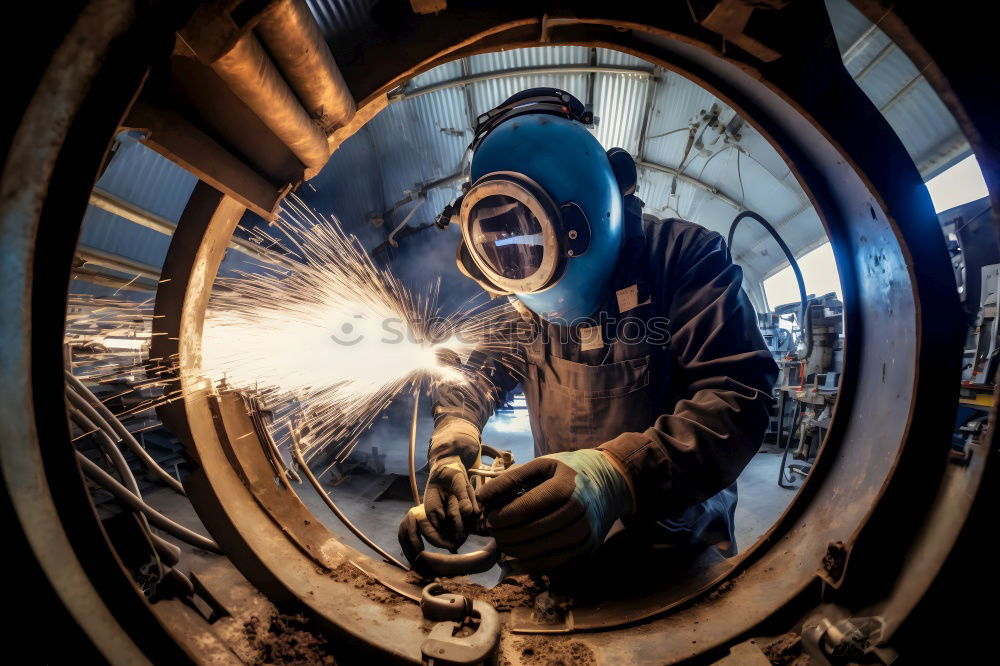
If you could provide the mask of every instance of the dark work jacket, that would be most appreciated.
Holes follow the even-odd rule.
[[[633,212],[631,236],[626,239],[605,305],[595,319],[602,338],[584,351],[579,332],[531,317],[537,335],[516,354],[513,372],[497,363],[483,363],[480,383],[439,388],[434,401],[435,420],[460,417],[482,427],[510,388],[523,384],[537,455],[595,447],[611,452],[631,474],[637,497],[636,518],[654,520],[680,517],[686,510],[730,489],[761,443],[769,419],[768,408],[778,369],[760,334],[754,310],[742,288],[742,268],[732,263],[721,235],[678,219],[659,220]],[[450,451],[444,443],[430,451],[431,459],[451,454],[475,457],[475,452]],[[619,300],[619,292],[635,285],[636,298]],[[735,494],[722,511],[729,514],[730,536]]]

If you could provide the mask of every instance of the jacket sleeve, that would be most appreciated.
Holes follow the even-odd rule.
[[[637,514],[654,518],[674,515],[730,486],[758,449],[769,421],[768,409],[778,369],[760,334],[754,310],[742,288],[742,269],[731,262],[725,244],[719,235],[699,228],[696,232],[677,239],[666,252],[667,278],[663,284],[669,321],[671,374],[679,399],[670,413],[663,414],[643,433],[626,433],[598,447],[612,454],[629,472],[637,497]]]
[[[472,353],[463,368],[469,382],[439,384],[432,392],[432,409],[436,432],[456,419],[471,422],[480,432],[498,406],[502,405],[507,392],[514,389],[521,381],[523,371],[520,356],[515,354],[499,354],[476,351]],[[428,457],[431,461],[451,454],[468,458],[471,452],[457,449],[458,444],[446,438],[436,438],[432,436]]]

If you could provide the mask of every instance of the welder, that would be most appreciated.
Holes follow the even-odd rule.
[[[447,213],[458,217],[462,236],[457,257],[460,270],[493,295],[509,297],[532,333],[504,360],[486,352],[470,357],[477,381],[439,387],[433,401],[434,428],[429,450],[430,469],[421,517],[400,526],[400,543],[409,556],[421,549],[420,536],[440,547],[456,550],[480,514],[503,553],[516,559],[524,571],[547,571],[583,561],[598,549],[615,523],[680,547],[716,546],[727,556],[735,551],[736,478],[758,449],[769,421],[769,406],[777,369],[757,327],[755,311],[742,289],[742,275],[719,234],[687,221],[643,216],[635,163],[625,149],[604,150],[589,128],[593,115],[573,96],[559,89],[539,88],[518,93],[478,119],[472,146],[471,177],[460,200]],[[467,470],[479,462],[482,428],[506,394],[520,382],[526,399],[537,457],[491,480],[474,493]]]

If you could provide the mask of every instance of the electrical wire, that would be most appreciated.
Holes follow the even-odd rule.
[[[647,141],[668,136],[677,133],[685,131],[689,131],[689,126],[683,127],[668,131],[664,133],[659,134],[646,137]]]
[[[368,537],[364,532],[354,525],[329,496],[309,467],[300,450],[294,424],[291,425],[290,432],[292,453],[299,467],[317,493],[338,520],[353,534],[366,545],[381,556],[385,561],[398,567],[404,571],[408,571],[411,569],[388,553]]]
[[[415,506],[422,503],[421,497],[416,478],[415,454],[417,429],[419,414],[420,388],[418,384],[414,391],[414,396],[413,409],[408,451],[408,468],[411,491]]]
[[[741,168],[741,164],[740,159],[741,153],[738,149],[736,153],[737,170],[738,178],[741,190],[740,206],[743,207],[745,206],[745,192],[744,185],[742,179]]]
[[[156,527],[189,544],[210,552],[222,554],[222,550],[216,542],[173,521],[150,506],[138,496],[119,482],[80,452],[76,451],[76,457],[82,471],[85,475],[135,511],[140,512]]]
[[[159,465],[113,413],[80,380],[67,370],[65,374],[67,382],[72,389],[98,412],[103,418],[104,423],[110,427],[109,432],[117,436],[118,440],[128,446],[148,470],[155,474],[165,485],[182,495],[186,495],[182,484]]]

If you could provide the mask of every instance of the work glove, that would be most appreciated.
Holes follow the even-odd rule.
[[[405,554],[422,550],[421,535],[434,545],[455,552],[464,542],[468,533],[466,526],[472,527],[478,522],[480,510],[467,471],[468,466],[477,464],[480,454],[480,430],[473,424],[461,418],[448,418],[441,422],[432,434],[429,451],[430,471],[423,498],[422,511],[406,515],[400,526],[399,540]]]
[[[551,570],[595,551],[618,518],[633,511],[635,503],[630,477],[612,455],[595,448],[547,455],[510,469],[481,487],[477,497],[484,508],[487,528],[503,553],[518,558],[520,568],[528,572]]]

